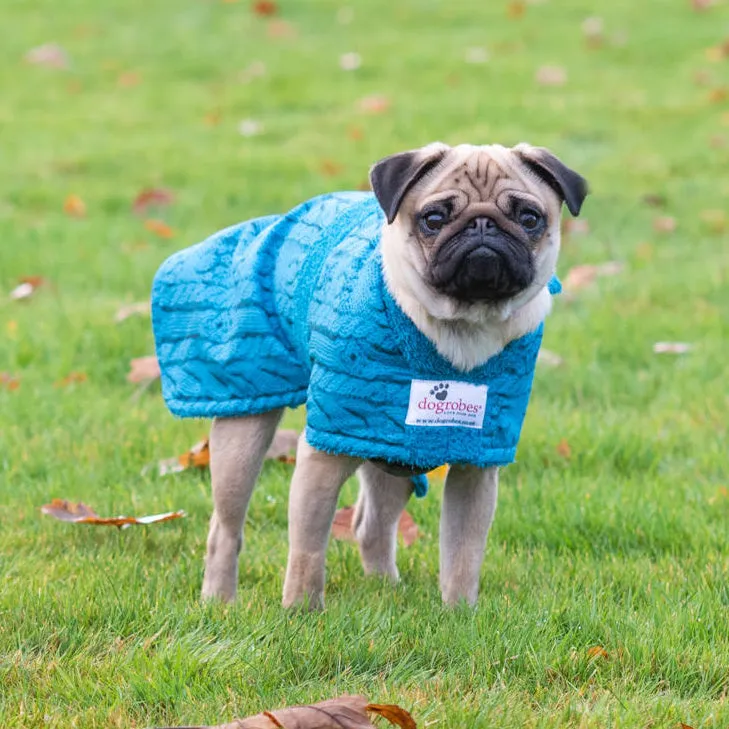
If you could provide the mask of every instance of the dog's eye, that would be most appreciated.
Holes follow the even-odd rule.
[[[530,209],[525,209],[519,215],[519,222],[524,229],[531,232],[537,229],[542,221],[541,215],[535,211]]]
[[[447,216],[442,212],[436,211],[432,211],[423,215],[420,220],[421,226],[426,234],[436,233],[443,228],[447,220]]]

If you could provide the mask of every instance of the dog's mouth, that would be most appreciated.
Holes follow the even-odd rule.
[[[431,283],[436,290],[458,300],[468,302],[499,302],[512,298],[527,288],[535,279],[535,269],[532,252],[529,247],[498,227],[489,218],[478,218],[441,245],[431,260],[429,268]]]

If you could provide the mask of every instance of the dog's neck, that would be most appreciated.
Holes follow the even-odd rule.
[[[381,245],[384,279],[389,291],[399,306],[415,325],[435,346],[438,352],[457,369],[466,372],[478,367],[497,354],[510,342],[537,328],[551,311],[551,298],[547,286],[548,281],[538,281],[518,296],[500,304],[469,304],[457,301],[438,292],[428,285],[424,279],[424,260],[409,260],[405,266],[399,258],[413,249],[400,247],[396,252],[398,234],[384,226]]]

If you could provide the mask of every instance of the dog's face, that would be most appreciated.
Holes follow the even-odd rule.
[[[371,181],[374,192],[399,243],[405,247],[404,256],[431,293],[462,304],[496,305],[522,297],[527,292],[544,287],[554,272],[559,243],[561,205],[565,201],[572,215],[577,215],[587,192],[587,182],[546,150],[523,144],[515,147],[460,145],[456,147],[435,143],[424,148],[387,157],[371,169]]]

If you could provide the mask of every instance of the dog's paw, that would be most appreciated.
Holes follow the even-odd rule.
[[[437,400],[442,401],[448,397],[448,393],[449,383],[441,383],[438,385],[436,385],[431,389],[430,394],[434,396]]]

